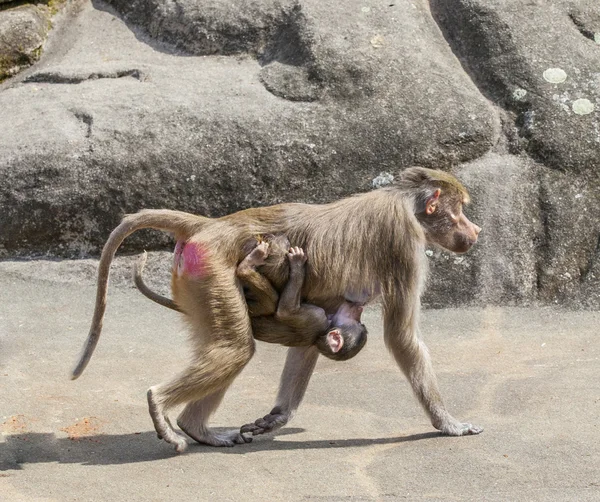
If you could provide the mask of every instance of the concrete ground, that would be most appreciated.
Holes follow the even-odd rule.
[[[600,500],[600,313],[537,309],[440,310],[423,312],[422,333],[429,346],[447,406],[456,417],[486,427],[482,435],[459,438],[441,437],[432,427],[383,344],[379,311],[374,308],[365,313],[371,339],[360,355],[345,364],[320,360],[303,404],[294,420],[276,435],[257,438],[252,444],[222,449],[193,445],[181,456],[156,438],[146,407],[145,389],[177,373],[186,359],[185,329],[177,315],[146,300],[128,284],[126,258],[119,263],[111,289],[103,336],[88,369],[77,382],[67,378],[87,334],[94,302],[94,262],[0,262],[0,501],[64,501],[269,500],[363,501],[396,500]],[[232,387],[212,422],[218,427],[235,428],[270,411],[286,351],[282,347],[259,344],[256,356]]]

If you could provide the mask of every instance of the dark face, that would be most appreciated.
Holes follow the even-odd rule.
[[[466,253],[476,242],[481,229],[467,218],[462,211],[463,202],[453,200],[453,197],[438,194],[438,197],[432,197],[427,203],[426,210],[417,216],[425,231],[427,242],[440,246],[455,253]]]

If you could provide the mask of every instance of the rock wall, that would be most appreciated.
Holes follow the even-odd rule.
[[[168,207],[217,216],[248,207],[288,201],[325,202],[371,188],[413,164],[454,171],[472,191],[473,205],[466,211],[484,228],[479,245],[463,257],[430,249],[431,278],[425,300],[430,306],[496,304],[552,303],[599,308],[600,300],[600,15],[595,1],[452,0],[322,1],[128,0],[71,0],[57,19],[40,62],[0,85],[0,257],[41,255],[68,257],[97,255],[108,234],[123,214],[145,207]],[[169,239],[150,232],[132,236],[125,249],[165,247]],[[0,10],[0,26],[7,11]]]

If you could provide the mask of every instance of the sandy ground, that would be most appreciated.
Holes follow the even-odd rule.
[[[177,315],[144,299],[117,270],[111,290],[103,337],[86,372],[77,382],[67,378],[87,334],[95,295],[93,262],[0,262],[0,501],[57,501],[274,500],[361,501],[396,500],[600,500],[600,312],[570,312],[553,309],[502,309],[425,311],[421,331],[429,347],[447,406],[456,417],[486,427],[482,435],[462,438],[442,437],[433,429],[384,346],[379,309],[368,309],[365,318],[371,333],[368,345],[355,359],[345,363],[320,360],[303,404],[294,420],[275,436],[264,436],[247,445],[221,449],[193,444],[182,456],[157,439],[146,409],[145,389],[174,375],[187,360],[185,327]],[[257,354],[232,387],[213,420],[214,427],[235,428],[270,411],[286,349],[259,343]]]

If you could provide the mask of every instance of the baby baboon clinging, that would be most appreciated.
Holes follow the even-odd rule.
[[[289,346],[305,346],[316,345],[320,353],[333,360],[344,361],[353,357],[360,351],[367,341],[367,329],[360,321],[363,308],[360,304],[344,301],[333,315],[327,316],[322,308],[301,302],[301,290],[304,282],[306,255],[301,248],[289,246],[289,241],[283,236],[273,236],[268,240],[254,241],[249,244],[255,246],[237,267],[237,275],[243,287],[249,310],[254,338],[261,341]],[[281,266],[281,255],[286,255],[289,261],[289,279],[280,296],[268,279],[257,271],[257,267],[267,264],[267,257],[271,258],[269,266]],[[180,308],[171,300],[155,293],[144,283],[142,275],[146,257],[144,253],[134,266],[134,281],[139,290],[150,299],[162,305],[181,312]],[[183,267],[185,243],[178,242],[175,253],[174,269],[180,274]]]
[[[289,261],[289,279],[277,301],[277,294],[270,282],[255,269],[264,264],[268,253],[268,242],[262,242],[238,265],[237,274],[248,292],[246,296],[249,307],[254,337],[258,340],[292,346],[303,346],[316,345],[320,353],[333,360],[342,361],[350,359],[362,349],[367,339],[367,329],[360,321],[363,308],[360,304],[344,301],[333,315],[327,316],[323,308],[301,302],[301,292],[305,276],[306,255],[300,247],[290,248],[287,254]]]
[[[108,273],[112,257],[123,239],[138,228],[156,228],[175,232],[177,239],[186,241],[184,265],[180,274],[172,274],[172,293],[175,303],[187,316],[191,329],[194,357],[192,363],[172,381],[151,388],[148,393],[150,412],[158,434],[182,452],[187,446],[185,439],[171,427],[165,413],[175,405],[187,404],[177,423],[197,441],[214,445],[231,445],[248,440],[238,432],[220,435],[207,428],[207,420],[216,409],[228,387],[252,357],[254,350],[251,322],[236,274],[237,265],[243,258],[243,244],[257,235],[268,233],[285,235],[307,253],[308,261],[302,296],[308,303],[322,307],[328,313],[334,313],[345,299],[366,303],[380,296],[383,310],[385,341],[435,427],[445,434],[458,436],[482,432],[480,427],[458,421],[448,413],[442,401],[427,349],[418,336],[420,297],[426,272],[424,245],[428,242],[458,253],[466,252],[476,241],[480,229],[468,220],[461,210],[469,199],[466,189],[448,173],[421,168],[409,168],[402,172],[395,185],[323,205],[289,204],[251,209],[213,220],[178,212],[146,211],[126,217],[111,235],[103,251],[99,267],[98,292],[93,322],[84,351],[72,377],[77,378],[88,363],[98,340],[105,308]],[[283,426],[296,410],[303,397],[318,356],[318,349],[311,347],[290,347],[281,380],[276,405],[269,415],[256,421],[253,433],[265,432]],[[279,291],[288,278],[275,270],[262,272]]]

